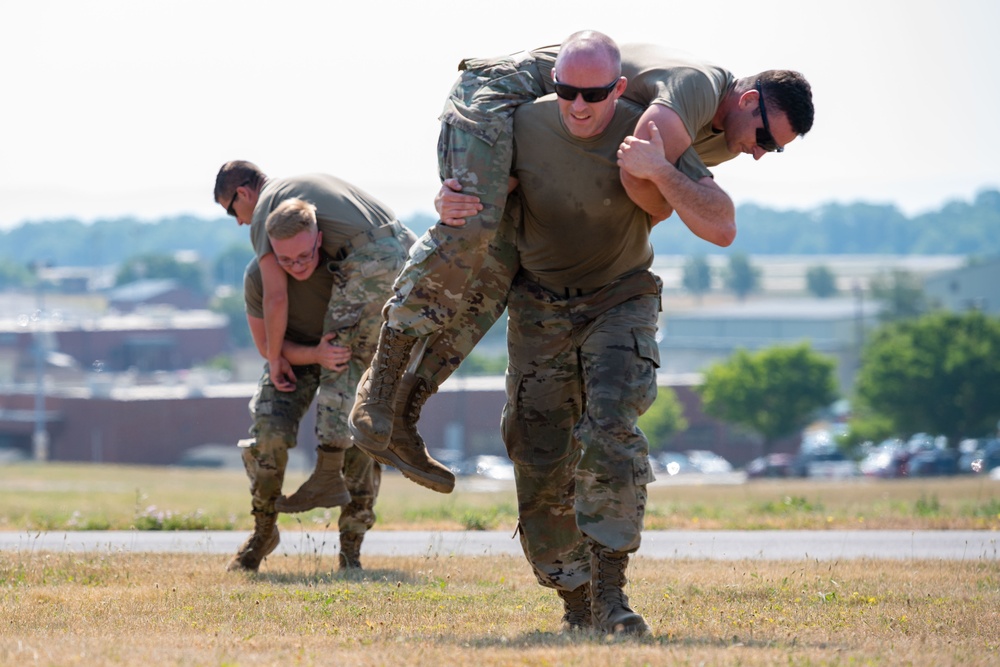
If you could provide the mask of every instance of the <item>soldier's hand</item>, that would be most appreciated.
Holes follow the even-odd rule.
[[[345,369],[351,357],[351,348],[335,344],[336,334],[331,333],[325,335],[319,344],[316,349],[316,362],[324,368],[334,372],[339,372]]]
[[[435,197],[435,208],[442,223],[448,226],[460,227],[466,225],[466,218],[476,215],[483,207],[478,196],[460,194],[462,187],[457,179],[450,178],[445,180],[441,188]]]
[[[279,391],[288,392],[294,391],[296,387],[296,377],[288,361],[283,357],[279,357],[276,363],[269,363],[269,373],[271,381]]]
[[[650,179],[665,165],[669,165],[665,156],[663,141],[656,124],[650,121],[648,127],[651,135],[649,140],[643,140],[631,135],[625,138],[617,151],[618,165],[632,176],[643,179]]]

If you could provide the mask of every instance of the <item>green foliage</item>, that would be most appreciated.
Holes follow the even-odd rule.
[[[840,442],[849,450],[856,446],[866,442],[875,443],[881,442],[894,435],[895,427],[891,420],[882,415],[873,413],[861,407],[861,409],[855,409],[849,421],[849,430]]]
[[[810,267],[807,271],[806,276],[807,290],[813,295],[819,298],[827,298],[837,293],[836,276],[830,268],[824,265]]]
[[[805,210],[776,210],[752,204],[739,205],[737,212],[739,227],[736,249],[746,254],[948,254],[993,256],[1000,254],[1000,190],[982,190],[972,201],[952,201],[937,210],[909,218],[892,206],[863,203],[831,204]],[[219,255],[234,244],[248,244],[248,232],[225,215],[210,220],[187,215],[146,221],[132,217],[98,220],[90,224],[72,218],[27,223],[0,232],[0,258],[21,263],[40,260],[52,262],[55,266],[102,266],[118,264],[135,254],[193,251],[211,267]],[[694,235],[683,225],[663,223],[654,227],[650,238],[658,254],[694,255],[705,252],[705,242]],[[434,223],[434,218],[418,213],[403,221],[419,235]]]
[[[199,264],[194,262],[182,261],[173,256],[153,253],[131,257],[120,267],[116,277],[116,285],[118,286],[139,280],[158,279],[173,279],[183,286],[198,293],[205,293],[205,286],[202,270]]]
[[[677,432],[683,431],[687,428],[688,423],[684,416],[683,408],[674,391],[669,387],[659,387],[656,398],[653,404],[638,420],[639,427],[645,434],[650,444],[650,452],[656,452],[668,449],[669,436]]]
[[[0,259],[0,289],[27,287],[33,283],[34,278],[31,272],[25,265],[12,260]]]
[[[741,252],[730,256],[729,263],[723,273],[723,282],[727,289],[732,292],[741,300],[745,299],[747,295],[759,288],[761,272],[759,268],[752,265],[747,256]]]
[[[744,426],[758,433],[765,438],[765,453],[769,452],[774,441],[804,426],[816,410],[831,403],[837,396],[833,360],[812,350],[807,342],[792,346],[777,346],[752,353],[740,349],[727,360],[714,364],[707,371],[703,385],[698,389],[706,413],[727,422]]]
[[[876,330],[863,351],[862,363],[856,382],[857,401],[872,412],[882,415],[891,422],[896,434],[923,432],[948,435],[951,442],[992,431],[1000,417],[1000,396],[996,390],[1000,385],[1000,320],[975,312],[962,314],[934,313],[915,320],[907,320],[886,325]]]
[[[710,291],[711,287],[711,269],[704,255],[696,255],[687,258],[683,268],[682,284],[685,290],[699,298],[704,294]]]
[[[507,366],[507,359],[506,355],[489,355],[473,352],[465,360],[464,359],[456,375],[464,376],[503,375]]]
[[[882,303],[882,309],[879,316],[882,321],[888,322],[919,317],[930,309],[930,305],[919,278],[911,272],[897,269],[890,272],[883,272],[872,280],[870,287],[873,298]]]

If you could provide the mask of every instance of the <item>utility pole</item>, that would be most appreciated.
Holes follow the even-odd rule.
[[[33,459],[40,462],[47,461],[49,453],[49,440],[45,420],[45,382],[46,342],[45,333],[42,329],[45,318],[43,285],[41,277],[41,263],[35,263],[36,283],[36,311],[31,319],[33,323],[33,343],[35,363],[34,429],[32,439],[32,449]]]

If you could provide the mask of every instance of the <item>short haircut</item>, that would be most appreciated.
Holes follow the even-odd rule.
[[[752,90],[756,80],[760,80],[766,107],[774,108],[786,115],[793,131],[798,135],[805,135],[813,126],[814,110],[810,85],[801,73],[789,70],[768,70],[743,80],[745,89]]]
[[[246,185],[256,190],[266,179],[265,174],[253,163],[242,160],[228,161],[221,167],[217,175],[214,192],[214,201],[219,202],[227,201],[233,197],[237,188]]]
[[[575,54],[588,52],[603,53],[609,60],[613,68],[620,77],[621,69],[621,59],[619,47],[613,39],[601,32],[590,30],[585,30],[571,34],[561,45],[556,60],[554,70],[560,70],[560,63]]]
[[[302,199],[293,198],[284,201],[275,208],[268,216],[265,223],[265,229],[268,236],[275,239],[282,240],[291,238],[306,230],[313,230],[317,229],[316,206]]]

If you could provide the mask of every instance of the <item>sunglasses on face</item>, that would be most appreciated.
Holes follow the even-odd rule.
[[[783,152],[783,147],[778,145],[771,133],[764,103],[760,80],[757,79],[755,85],[758,94],[759,108],[763,123],[763,128],[756,128],[756,144],[766,152],[775,152],[779,153]]]
[[[247,181],[240,184],[234,192],[229,204],[226,209],[228,215],[234,217],[237,215],[233,207],[239,195],[238,187],[245,187],[251,183]]]
[[[605,87],[596,87],[580,88],[556,82],[554,85],[555,92],[559,98],[569,101],[574,101],[578,95],[581,95],[586,103],[596,103],[606,100],[618,83],[619,79],[616,79]]]

